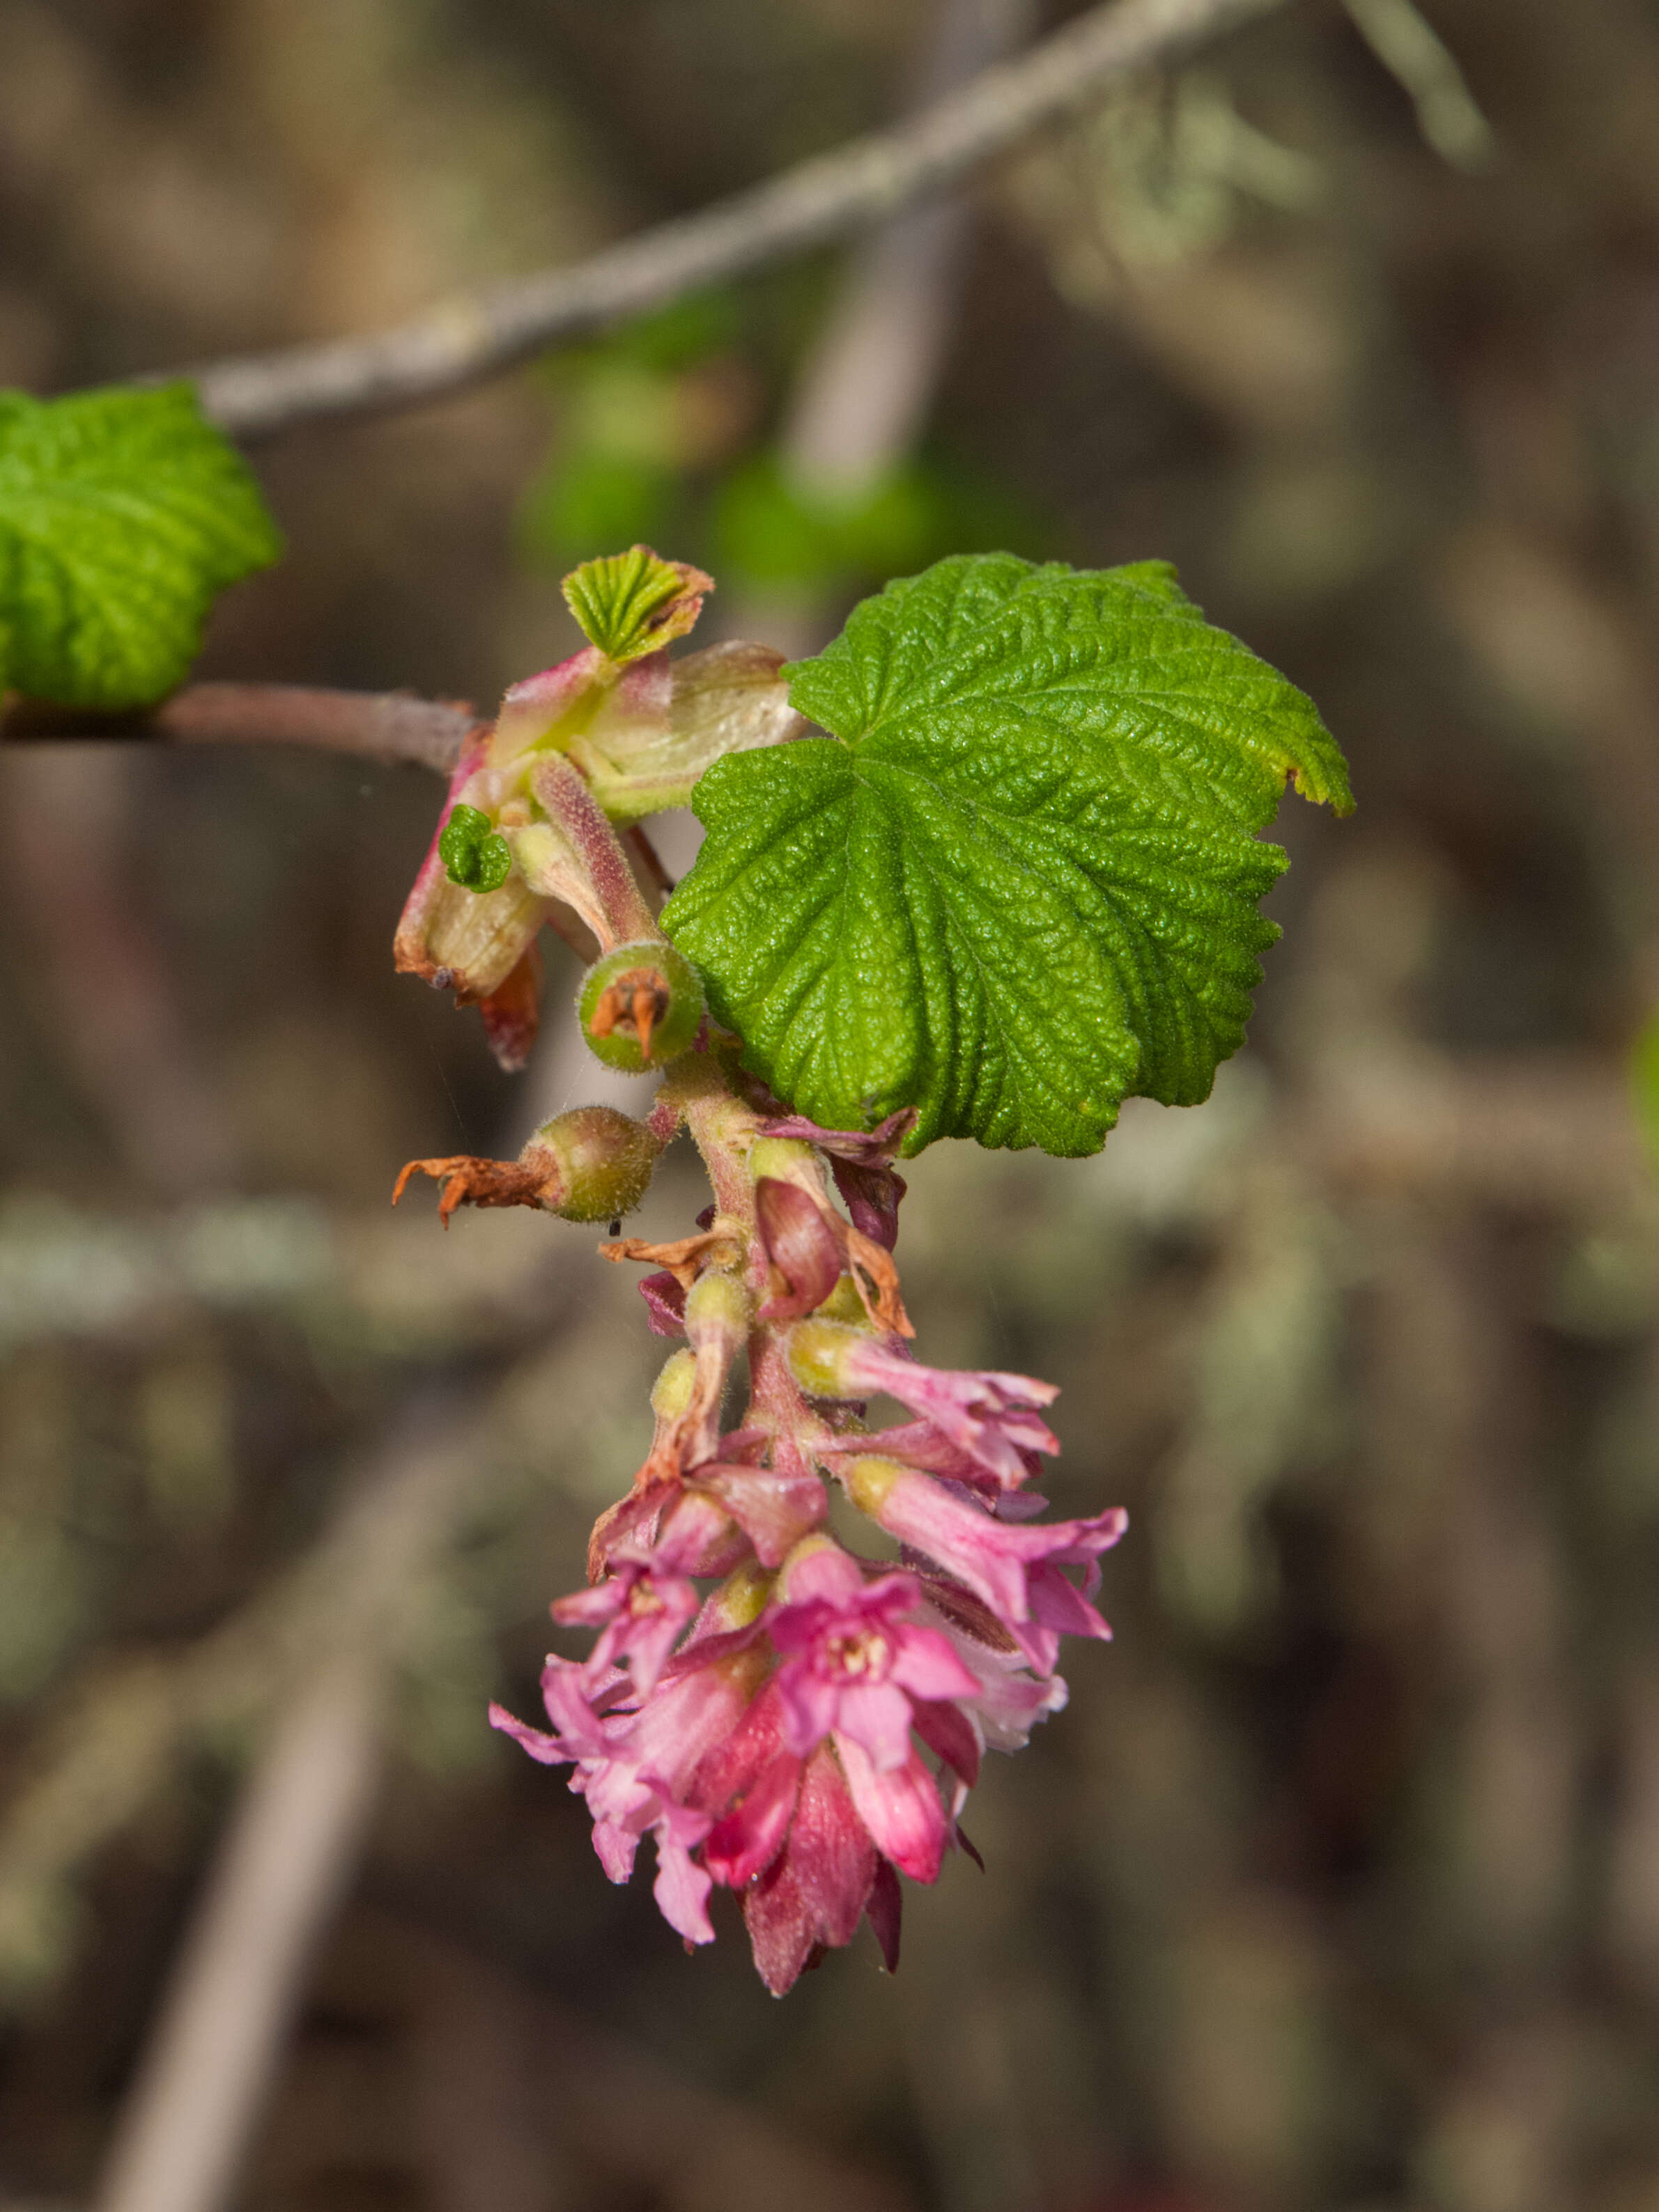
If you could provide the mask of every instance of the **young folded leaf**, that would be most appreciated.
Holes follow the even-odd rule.
[[[1305,798],[1352,807],[1342,757],[1307,697],[1237,640],[1206,623],[1163,562],[1086,573],[997,555],[951,558],[863,603],[823,654],[789,668],[791,704],[830,734],[719,760],[698,784],[693,803],[708,833],[697,862],[665,909],[661,926],[703,971],[713,1014],[744,1040],[746,1063],[799,1112],[832,1129],[866,1128],[901,1108],[917,1109],[908,1154],[945,1135],[1078,1156],[1100,1148],[1127,1095],[1194,1104],[1208,1096],[1217,1065],[1242,1042],[1262,951],[1279,933],[1256,909],[1287,858],[1255,834],[1272,819],[1288,777]]]

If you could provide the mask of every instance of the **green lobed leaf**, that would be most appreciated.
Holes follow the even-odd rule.
[[[702,969],[714,1015],[743,1038],[747,1062],[781,1097],[828,1127],[867,1127],[901,1106],[920,1109],[909,1152],[947,1134],[1074,1156],[1098,1150],[1128,1094],[1189,1104],[1207,1097],[1218,1063],[1241,1043],[1262,951],[1279,933],[1256,908],[1287,860],[1254,833],[1273,818],[1287,776],[1307,798],[1352,808],[1344,760],[1305,696],[1235,638],[1207,623],[1163,562],[1086,573],[993,555],[950,558],[862,603],[824,653],[791,668],[791,702],[830,735],[720,760],[697,785],[693,804],[708,834],[698,860],[663,914],[665,931]]]
[[[281,540],[251,472],[226,438],[201,416],[191,386],[180,383],[148,390],[107,388],[43,403],[21,392],[0,392],[0,686],[65,704],[112,710],[153,702],[182,681],[200,646],[203,626],[217,591],[279,557]]]

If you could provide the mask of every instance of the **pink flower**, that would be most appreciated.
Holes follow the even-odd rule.
[[[890,1968],[896,1964],[899,1912],[896,1884],[855,1803],[847,1778],[829,1743],[821,1744],[799,1769],[786,1841],[765,1869],[743,1890],[743,1907],[757,1968],[774,1995],[784,1995],[818,1952],[849,1942],[867,1908],[881,1937]]]
[[[594,1682],[626,1660],[639,1696],[649,1697],[680,1635],[699,1609],[698,1592],[684,1568],[669,1563],[678,1555],[664,1545],[653,1552],[641,1547],[619,1547],[611,1554],[609,1574],[602,1583],[556,1601],[550,1610],[561,1626],[594,1628],[601,1632],[582,1669],[588,1682]]]
[[[815,1320],[799,1323],[791,1334],[789,1359],[802,1388],[817,1395],[859,1399],[884,1394],[897,1399],[1006,1488],[1016,1487],[1028,1477],[1027,1454],[1058,1452],[1058,1441],[1035,1410],[1053,1401],[1058,1387],[1036,1378],[990,1370],[944,1370],[924,1366],[894,1347],[846,1324]]]
[[[599,1709],[617,1693],[617,1680],[594,1686],[577,1663],[550,1656],[541,1685],[552,1732],[535,1730],[492,1704],[489,1720],[542,1764],[574,1764],[571,1788],[586,1797],[594,1820],[594,1845],[610,1880],[619,1884],[630,1877],[640,1837],[651,1832],[657,1844],[658,1873],[653,1893],[664,1916],[688,1942],[700,1943],[714,1939],[705,1905],[713,1879],[690,1856],[712,1826],[709,1816],[684,1802],[685,1782],[713,1745],[731,1734],[757,1687],[757,1670],[750,1654],[740,1653],[688,1669],[671,1682],[662,1682],[637,1708]]]
[[[1012,1525],[992,1514],[969,1493],[889,1461],[867,1456],[850,1463],[842,1478],[854,1503],[872,1519],[953,1575],[988,1605],[1041,1672],[1049,1672],[1061,1632],[1109,1638],[1110,1628],[1088,1601],[1099,1583],[1098,1554],[1119,1541],[1127,1524],[1121,1509],[1110,1509],[1091,1518],[1051,1523]],[[1060,1572],[1060,1566],[1082,1565],[1086,1582],[1081,1590]]]
[[[787,1601],[768,1613],[765,1628],[784,1660],[774,1680],[784,1712],[784,1739],[795,1755],[804,1757],[832,1732],[842,1751],[849,1741],[867,1755],[876,1774],[890,1775],[910,1760],[913,1701],[972,1697],[980,1686],[941,1632],[912,1620],[921,1595],[920,1583],[909,1573],[888,1573],[867,1583],[848,1554],[828,1545],[809,1553],[785,1576]]]

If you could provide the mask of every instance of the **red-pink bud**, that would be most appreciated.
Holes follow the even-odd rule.
[[[793,1322],[814,1311],[831,1295],[842,1272],[839,1244],[820,1206],[799,1186],[775,1177],[763,1176],[756,1185],[757,1220],[763,1247],[782,1285],[760,1310],[762,1320]]]

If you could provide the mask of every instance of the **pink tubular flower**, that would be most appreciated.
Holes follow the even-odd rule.
[[[884,1394],[897,1399],[1006,1488],[1016,1487],[1028,1478],[1027,1454],[1057,1452],[1059,1443],[1036,1410],[1058,1395],[1057,1387],[1034,1377],[989,1370],[957,1372],[927,1367],[861,1330],[833,1322],[813,1320],[798,1324],[790,1339],[790,1363],[802,1388],[819,1396],[860,1399]]]
[[[684,1785],[699,1760],[738,1723],[757,1686],[757,1667],[750,1654],[739,1653],[688,1669],[672,1682],[662,1682],[638,1708],[600,1711],[595,1703],[615,1696],[615,1684],[593,1689],[577,1664],[550,1656],[543,1674],[543,1695],[552,1731],[536,1730],[492,1704],[489,1720],[542,1764],[574,1764],[571,1788],[585,1796],[594,1821],[594,1845],[611,1881],[621,1884],[630,1876],[639,1839],[648,1832],[656,1838],[659,1869],[653,1893],[665,1917],[690,1943],[713,1941],[705,1905],[713,1878],[690,1856],[712,1825],[707,1814],[684,1802]]]
[[[866,1583],[848,1554],[826,1543],[811,1552],[785,1574],[787,1600],[767,1614],[766,1630],[783,1660],[774,1681],[783,1708],[785,1741],[796,1756],[804,1757],[829,1734],[860,1747],[878,1775],[890,1774],[908,1762],[914,1701],[975,1696],[980,1685],[939,1631],[912,1621],[922,1592],[915,1577],[891,1572]]]
[[[1049,1672],[1061,1632],[1107,1639],[1110,1628],[1087,1600],[1099,1583],[1098,1554],[1121,1540],[1127,1516],[1118,1508],[1090,1518],[1053,1523],[1011,1524],[988,1511],[972,1495],[896,1463],[872,1456],[853,1461],[842,1478],[854,1503],[879,1524],[947,1571],[984,1601],[1040,1670]],[[1081,1591],[1058,1571],[1069,1564],[1085,1567],[1085,1587]]]
[[[678,1640],[699,1608],[698,1593],[687,1574],[663,1556],[667,1548],[618,1547],[611,1556],[609,1574],[602,1583],[556,1601],[550,1611],[560,1626],[596,1628],[600,1634],[582,1669],[586,1680],[594,1684],[626,1659],[638,1694],[644,1698],[651,1694]]]

